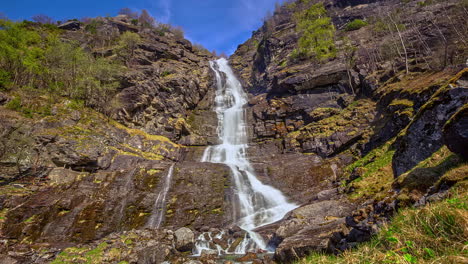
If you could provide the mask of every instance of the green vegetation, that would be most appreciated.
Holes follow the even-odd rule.
[[[5,106],[8,109],[18,111],[21,109],[21,98],[16,96],[8,102]]]
[[[104,257],[104,251],[110,246],[105,242],[100,244],[96,247],[92,249],[90,248],[68,248],[61,252],[54,261],[51,262],[51,264],[80,263],[89,264],[96,264],[103,263]]]
[[[390,106],[397,106],[401,105],[402,106],[412,107],[414,106],[414,102],[407,99],[394,99],[390,104]]]
[[[458,263],[464,263],[468,256],[466,249],[468,222],[468,211],[466,189],[460,186],[452,188],[448,199],[417,209],[408,208],[401,211],[396,215],[390,224],[386,226],[369,242],[361,244],[358,248],[344,252],[341,256],[332,256],[316,253],[298,262],[299,263],[323,264],[346,263]]]
[[[290,133],[286,136],[291,140],[291,143],[295,144],[297,139],[303,139],[315,137],[327,137],[337,132],[344,132],[358,134],[360,132],[359,124],[366,121],[367,116],[365,115],[375,107],[375,103],[370,100],[362,99],[352,103],[346,108],[340,111],[340,110],[328,108],[319,108],[309,114],[314,118],[323,117],[328,117],[321,120],[309,124],[296,131]]]
[[[417,4],[422,7],[429,6],[427,5],[431,5],[435,2],[432,0],[426,0],[424,1],[418,2]]]
[[[345,31],[350,31],[357,30],[369,24],[365,21],[360,19],[356,19],[348,23],[345,27]]]
[[[391,164],[393,155],[395,151],[391,149],[392,140],[383,146],[375,149],[362,158],[345,168],[345,171],[349,174],[354,173],[360,175],[347,186],[355,190],[350,194],[350,198],[354,199],[369,198],[373,198],[378,200],[387,196],[386,191],[390,190],[394,179]]]
[[[141,43],[141,38],[138,34],[131,32],[127,31],[120,36],[119,43],[119,48],[118,53],[124,60],[127,65],[131,64],[130,63],[130,59],[134,56],[134,53],[139,43]]]
[[[318,3],[303,11],[299,11],[294,15],[297,22],[297,30],[302,33],[302,35],[298,42],[298,49],[295,50],[292,55],[293,58],[302,57],[314,57],[319,60],[322,60],[335,57],[337,52],[334,41],[335,35],[335,28],[330,18],[327,13],[323,3]]]
[[[85,30],[91,33],[92,34],[97,34],[97,29],[100,25],[104,24],[102,23],[104,22],[98,19],[93,19],[92,21],[85,26]]]
[[[16,23],[4,20],[0,20],[0,89],[5,90],[9,89],[14,85],[27,85],[29,82],[29,76],[33,76],[42,72],[42,68],[40,66],[40,62],[44,55],[44,50],[41,46],[42,37],[37,31],[29,29],[31,25],[27,22]]]
[[[110,60],[103,58],[96,58],[89,52],[80,47],[79,43],[71,41],[63,41],[60,37],[60,30],[41,24],[26,22],[14,22],[0,19],[0,90],[13,91],[17,96],[6,106],[13,110],[20,111],[29,117],[38,112],[43,115],[47,115],[50,111],[50,104],[56,102],[61,96],[76,100],[82,100],[86,105],[102,110],[107,107],[119,83],[116,77],[122,71],[122,66]],[[48,102],[44,105],[39,105],[37,98],[45,96]]]

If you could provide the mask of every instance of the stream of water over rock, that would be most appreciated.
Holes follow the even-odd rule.
[[[146,227],[153,228],[159,228],[163,220],[166,210],[165,211],[166,201],[166,197],[169,190],[173,173],[174,165],[176,164],[173,164],[169,169],[167,174],[166,175],[163,187],[161,191],[159,192],[153,208],[153,211],[147,223],[146,222]]]
[[[254,170],[248,160],[246,153],[248,145],[244,106],[247,102],[247,96],[238,80],[233,73],[226,59],[223,58],[209,63],[216,76],[217,88],[215,102],[215,109],[218,119],[218,134],[221,144],[209,147],[205,150],[201,162],[223,163],[230,167],[235,185],[234,190],[236,197],[234,207],[235,211],[233,219],[237,225],[248,233],[248,237],[236,250],[237,254],[257,249],[268,250],[261,236],[253,231],[257,228],[281,220],[285,214],[298,206],[288,202],[287,198],[278,190],[271,186],[262,183],[256,176]],[[200,247],[196,250],[200,253]]]

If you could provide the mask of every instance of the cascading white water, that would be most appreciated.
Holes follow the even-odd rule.
[[[246,152],[248,145],[245,117],[243,106],[247,103],[247,97],[240,83],[233,73],[226,59],[221,59],[209,63],[215,73],[217,82],[217,88],[215,101],[216,106],[215,110],[218,118],[218,135],[222,144],[206,148],[201,161],[203,162],[222,163],[230,167],[232,171],[238,203],[236,206],[238,210],[235,221],[239,227],[248,232],[251,238],[258,248],[266,250],[266,246],[261,236],[252,231],[259,227],[278,221],[283,218],[286,213],[296,208],[296,205],[288,202],[285,196],[278,190],[270,186],[264,184],[256,178],[254,171],[246,156]],[[225,74],[226,80],[224,84],[221,74]]]
[[[169,169],[167,174],[165,178],[164,184],[162,189],[158,194],[157,198],[155,202],[152,214],[148,220],[146,227],[153,228],[159,228],[163,220],[165,212],[166,197],[169,190],[173,173],[174,165],[176,164],[173,164]]]

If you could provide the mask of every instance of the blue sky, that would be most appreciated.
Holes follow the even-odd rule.
[[[208,49],[230,54],[242,43],[250,37],[252,32],[262,25],[262,19],[268,12],[273,10],[276,2],[280,2],[284,0],[136,0],[132,1],[126,0],[86,0],[74,1],[52,0],[0,0],[0,12],[14,20],[30,19],[35,14],[45,14],[57,20],[64,20],[74,18],[104,16],[108,15],[115,16],[120,8],[127,7],[137,10],[146,9],[159,21],[180,26],[184,29],[186,37],[194,43],[200,43]]]

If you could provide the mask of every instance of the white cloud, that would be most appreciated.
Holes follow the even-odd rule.
[[[160,7],[162,11],[162,14],[159,18],[158,16],[158,20],[164,23],[169,23],[172,14],[171,9],[171,0],[160,0],[159,3],[159,7]]]
[[[170,23],[169,22],[172,16],[171,5],[171,0],[148,0],[147,3],[150,7],[150,10],[148,10],[150,13],[157,14],[154,16],[158,22],[166,23]]]
[[[272,0],[240,0],[238,5],[234,8],[232,14],[236,19],[240,26],[244,29],[250,29],[258,27],[262,22],[261,22],[267,13],[268,10],[271,10],[272,4],[276,1]]]

